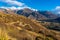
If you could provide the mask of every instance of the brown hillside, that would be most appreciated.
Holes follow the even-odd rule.
[[[25,17],[21,15],[13,14],[7,14],[1,11],[0,12],[0,40],[60,40],[60,33],[56,31],[50,30],[41,25],[42,24],[37,23],[37,21],[36,20],[32,20]]]

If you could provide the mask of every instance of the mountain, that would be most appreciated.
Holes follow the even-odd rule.
[[[6,13],[2,11],[0,11],[0,40],[60,40],[60,32],[53,30],[48,29],[39,23],[38,24],[37,20],[27,18],[27,17],[13,13],[12,15],[12,13],[10,14]]]
[[[59,16],[60,18],[60,14],[56,14]]]
[[[42,19],[40,20],[44,19],[48,19],[46,17],[40,14],[39,13],[39,12],[31,10],[32,9],[24,8],[26,9],[18,10],[15,12],[18,14],[23,15],[29,18],[38,20]]]
[[[13,10],[7,9],[9,10],[5,9],[0,9],[1,10],[3,10],[3,12],[11,14],[15,13],[21,15],[25,16],[31,19],[41,20],[52,19],[58,18],[59,16],[52,13],[53,12],[47,11],[34,11],[30,9],[26,8],[22,9],[18,10],[19,9],[15,10]]]
[[[54,19],[58,17],[58,16],[49,11],[42,11],[40,12],[39,10],[40,14],[41,14],[45,16],[49,19]]]
[[[24,9],[18,10],[14,10],[14,12],[18,14],[23,15],[29,18],[39,20],[50,19],[54,19],[58,17],[58,16],[52,13],[53,12],[45,11],[34,11],[30,9],[26,8]]]

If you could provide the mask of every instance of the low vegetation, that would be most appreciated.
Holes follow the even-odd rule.
[[[46,28],[45,28],[44,24],[42,27],[41,23],[37,23],[37,21],[36,20],[32,20],[25,17],[21,15],[13,14],[8,14],[1,12],[0,13],[0,40],[60,40],[60,33],[56,31],[50,30]]]

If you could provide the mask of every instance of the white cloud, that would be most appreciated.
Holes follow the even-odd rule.
[[[55,10],[56,9],[60,9],[60,6],[56,6]]]
[[[25,5],[25,4],[16,0],[0,0],[3,2],[7,3],[11,5],[23,6]]]
[[[16,6],[6,7],[3,6],[1,7],[0,8],[7,9],[15,10],[16,9],[21,9],[23,7],[14,7]]]
[[[21,9],[28,8],[32,10],[36,11],[38,10],[30,7],[29,7],[23,3],[16,0],[0,0],[1,1],[6,3],[10,5],[11,5],[11,7],[1,6],[0,8],[9,9],[13,9],[11,10],[17,9]],[[18,7],[15,7],[16,4]]]
[[[56,6],[55,9],[54,9],[51,11],[57,14],[60,14],[60,6]]]
[[[7,7],[1,6],[0,8],[3,8],[9,10],[9,9],[13,10],[18,9],[18,10],[26,8],[28,8],[34,11],[36,11],[38,10],[27,6],[21,7],[14,7],[16,6]]]

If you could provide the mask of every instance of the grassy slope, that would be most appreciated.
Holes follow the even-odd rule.
[[[45,28],[45,27],[33,20],[27,18],[21,15],[13,14],[7,14],[1,11],[0,14],[0,39],[3,40],[10,40],[8,39],[17,40],[57,40],[55,39],[59,40],[59,38],[60,36],[55,36],[58,35],[60,34],[58,32],[58,34],[54,31],[49,30]]]

